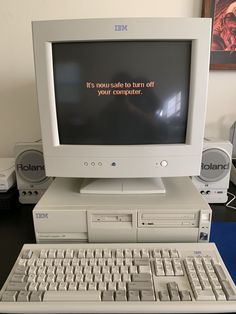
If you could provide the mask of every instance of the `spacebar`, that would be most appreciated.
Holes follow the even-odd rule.
[[[63,301],[61,302],[70,301],[101,301],[101,292],[99,291],[94,291],[90,290],[92,291],[45,291],[43,299],[43,301],[49,302],[52,301],[59,301],[57,302]]]

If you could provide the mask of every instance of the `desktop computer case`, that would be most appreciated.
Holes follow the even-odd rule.
[[[70,242],[209,242],[211,219],[211,210],[208,204],[199,193],[193,184],[190,178],[184,177],[182,178],[167,178],[163,179],[166,189],[166,194],[134,195],[88,195],[79,193],[81,181],[79,179],[57,178],[51,185],[35,207],[33,211],[33,216],[36,239],[37,243]]]

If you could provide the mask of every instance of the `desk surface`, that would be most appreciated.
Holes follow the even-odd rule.
[[[1,215],[0,224],[0,250],[1,254],[0,263],[0,287],[2,286],[6,279],[24,243],[35,243],[34,229],[33,224],[32,213],[33,205],[20,205],[19,207],[11,210],[0,211]],[[236,210],[231,209],[227,208],[224,204],[218,204],[216,205],[212,205],[213,215],[212,217],[213,221],[232,221],[236,222]],[[236,187],[232,185],[230,189],[232,193],[236,194]],[[236,201],[232,204],[236,207]]]

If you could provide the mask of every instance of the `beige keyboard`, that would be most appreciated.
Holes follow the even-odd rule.
[[[141,244],[56,244],[46,245],[36,244],[24,245],[20,254],[9,276],[0,293],[0,313],[7,313],[118,313],[127,313],[131,312],[144,313],[177,313],[236,312],[236,292],[234,284],[214,244],[205,243]]]

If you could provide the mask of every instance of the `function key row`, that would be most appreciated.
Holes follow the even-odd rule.
[[[179,257],[179,252],[175,249],[147,249],[118,249],[114,250],[108,249],[81,249],[77,250],[67,249],[43,249],[36,253],[29,250],[24,250],[20,258],[25,259],[31,259],[32,257],[43,258],[48,258],[50,259],[59,258],[63,259],[66,258],[112,258],[110,257],[117,258],[137,258],[141,257],[146,258],[144,257],[151,258],[175,258]]]

